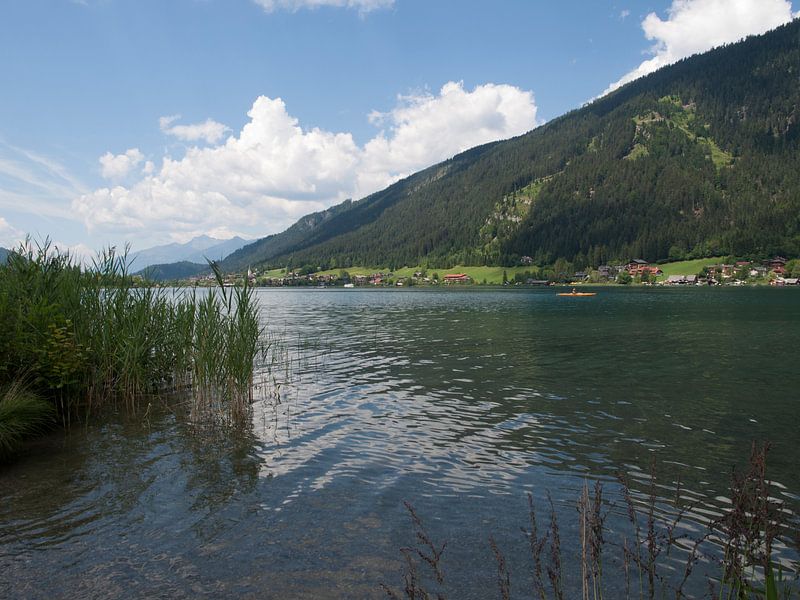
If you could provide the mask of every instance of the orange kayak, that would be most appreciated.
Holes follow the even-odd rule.
[[[594,296],[597,294],[594,292],[571,292],[569,293],[560,293],[556,294],[559,296],[576,297],[589,297]]]

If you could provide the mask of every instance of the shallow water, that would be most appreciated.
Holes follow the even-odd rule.
[[[800,291],[768,289],[604,289],[594,298],[557,298],[552,290],[258,290],[270,329],[288,363],[264,376],[251,426],[242,431],[213,432],[167,410],[154,410],[147,418],[119,416],[42,441],[0,474],[0,587],[11,597],[151,597],[380,598],[382,582],[401,589],[401,547],[414,544],[413,531],[402,501],[411,501],[435,540],[448,542],[443,561],[449,598],[481,598],[497,596],[490,534],[507,555],[515,598],[530,588],[529,559],[521,529],[527,522],[527,490],[533,493],[544,526],[549,491],[559,516],[565,560],[574,566],[578,547],[575,503],[585,479],[604,481],[610,530],[623,529],[625,511],[614,475],[618,470],[630,476],[636,503],[643,504],[651,460],[657,462],[659,515],[674,514],[675,481],[680,477],[684,503],[697,502],[685,519],[684,531],[700,531],[703,521],[720,515],[732,466],[745,464],[752,440],[772,440],[769,468],[777,496],[796,512],[800,493],[796,366],[800,333]],[[605,584],[619,592],[623,582],[610,573]],[[779,549],[785,561],[795,557],[789,550]],[[566,584],[578,585],[573,568]],[[677,558],[664,561],[679,570]]]

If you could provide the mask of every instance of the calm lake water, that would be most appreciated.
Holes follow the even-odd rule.
[[[724,505],[731,469],[746,462],[752,440],[772,440],[769,469],[777,495],[797,517],[800,489],[797,370],[800,338],[800,290],[756,289],[603,289],[592,299],[557,298],[553,290],[259,290],[270,331],[290,366],[271,371],[246,431],[221,432],[189,422],[175,411],[153,409],[147,418],[118,416],[39,442],[17,462],[0,470],[0,596],[13,598],[142,597],[385,598],[380,582],[402,590],[400,549],[415,542],[404,500],[412,503],[435,540],[448,543],[442,560],[449,598],[497,598],[496,573],[488,539],[492,535],[509,560],[513,597],[530,597],[530,561],[521,527],[527,525],[527,491],[532,492],[544,527],[549,491],[559,518],[570,597],[577,597],[577,499],[584,482],[604,481],[609,530],[624,528],[625,510],[614,473],[629,476],[637,504],[643,504],[651,461],[657,462],[658,514],[671,515],[678,476],[684,501],[695,503],[685,519],[685,530],[696,531]],[[621,552],[608,547],[609,573]],[[606,586],[620,590],[621,580],[609,574]],[[784,559],[797,557],[781,548]]]

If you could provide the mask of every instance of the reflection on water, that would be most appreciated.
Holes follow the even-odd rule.
[[[54,437],[0,474],[0,587],[19,597],[127,596],[382,597],[378,582],[398,582],[399,548],[410,543],[411,529],[401,501],[410,500],[426,520],[433,535],[449,542],[444,564],[455,598],[483,598],[495,585],[487,539],[491,533],[507,551],[512,574],[524,586],[527,556],[520,528],[526,521],[526,489],[542,507],[548,490],[561,516],[565,548],[575,551],[575,501],[586,477],[603,480],[613,502],[611,521],[624,518],[613,477],[620,470],[632,480],[635,502],[643,503],[651,460],[658,462],[659,494],[673,499],[678,476],[684,503],[697,503],[684,527],[690,530],[721,514],[731,466],[745,463],[751,440],[773,440],[770,468],[779,495],[795,510],[800,499],[793,363],[800,326],[800,297],[792,290],[606,290],[592,300],[557,298],[551,291],[341,291],[271,290],[258,293],[286,364],[261,373],[264,382],[249,430],[218,432],[190,423],[166,410],[144,423],[135,418],[113,418],[105,425]],[[671,502],[658,501],[664,517],[675,510]]]

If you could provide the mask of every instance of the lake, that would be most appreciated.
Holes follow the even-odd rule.
[[[656,469],[656,513],[665,520],[678,513],[674,499],[688,507],[680,531],[697,532],[724,507],[732,468],[746,464],[752,441],[772,441],[768,472],[792,522],[800,505],[797,360],[800,337],[800,289],[608,288],[593,298],[559,298],[552,289],[258,290],[280,366],[261,370],[252,424],[229,432],[188,421],[181,411],[154,405],[146,415],[113,415],[35,443],[18,461],[0,471],[0,588],[6,598],[131,597],[382,598],[381,582],[402,592],[403,547],[414,546],[414,528],[403,501],[411,503],[434,541],[448,543],[441,558],[448,598],[498,598],[495,560],[488,541],[491,535],[507,558],[513,597],[531,597],[531,560],[521,528],[528,525],[527,491],[533,493],[541,528],[547,527],[549,493],[560,524],[569,598],[579,595],[577,499],[585,482],[603,481],[608,535],[625,527],[627,515],[616,473],[628,477],[635,503],[645,511],[651,463]],[[607,547],[608,590],[622,590],[620,548]],[[682,569],[678,551],[663,559],[666,571]],[[797,559],[794,551],[778,546],[781,561]],[[702,594],[704,579],[693,588]]]

